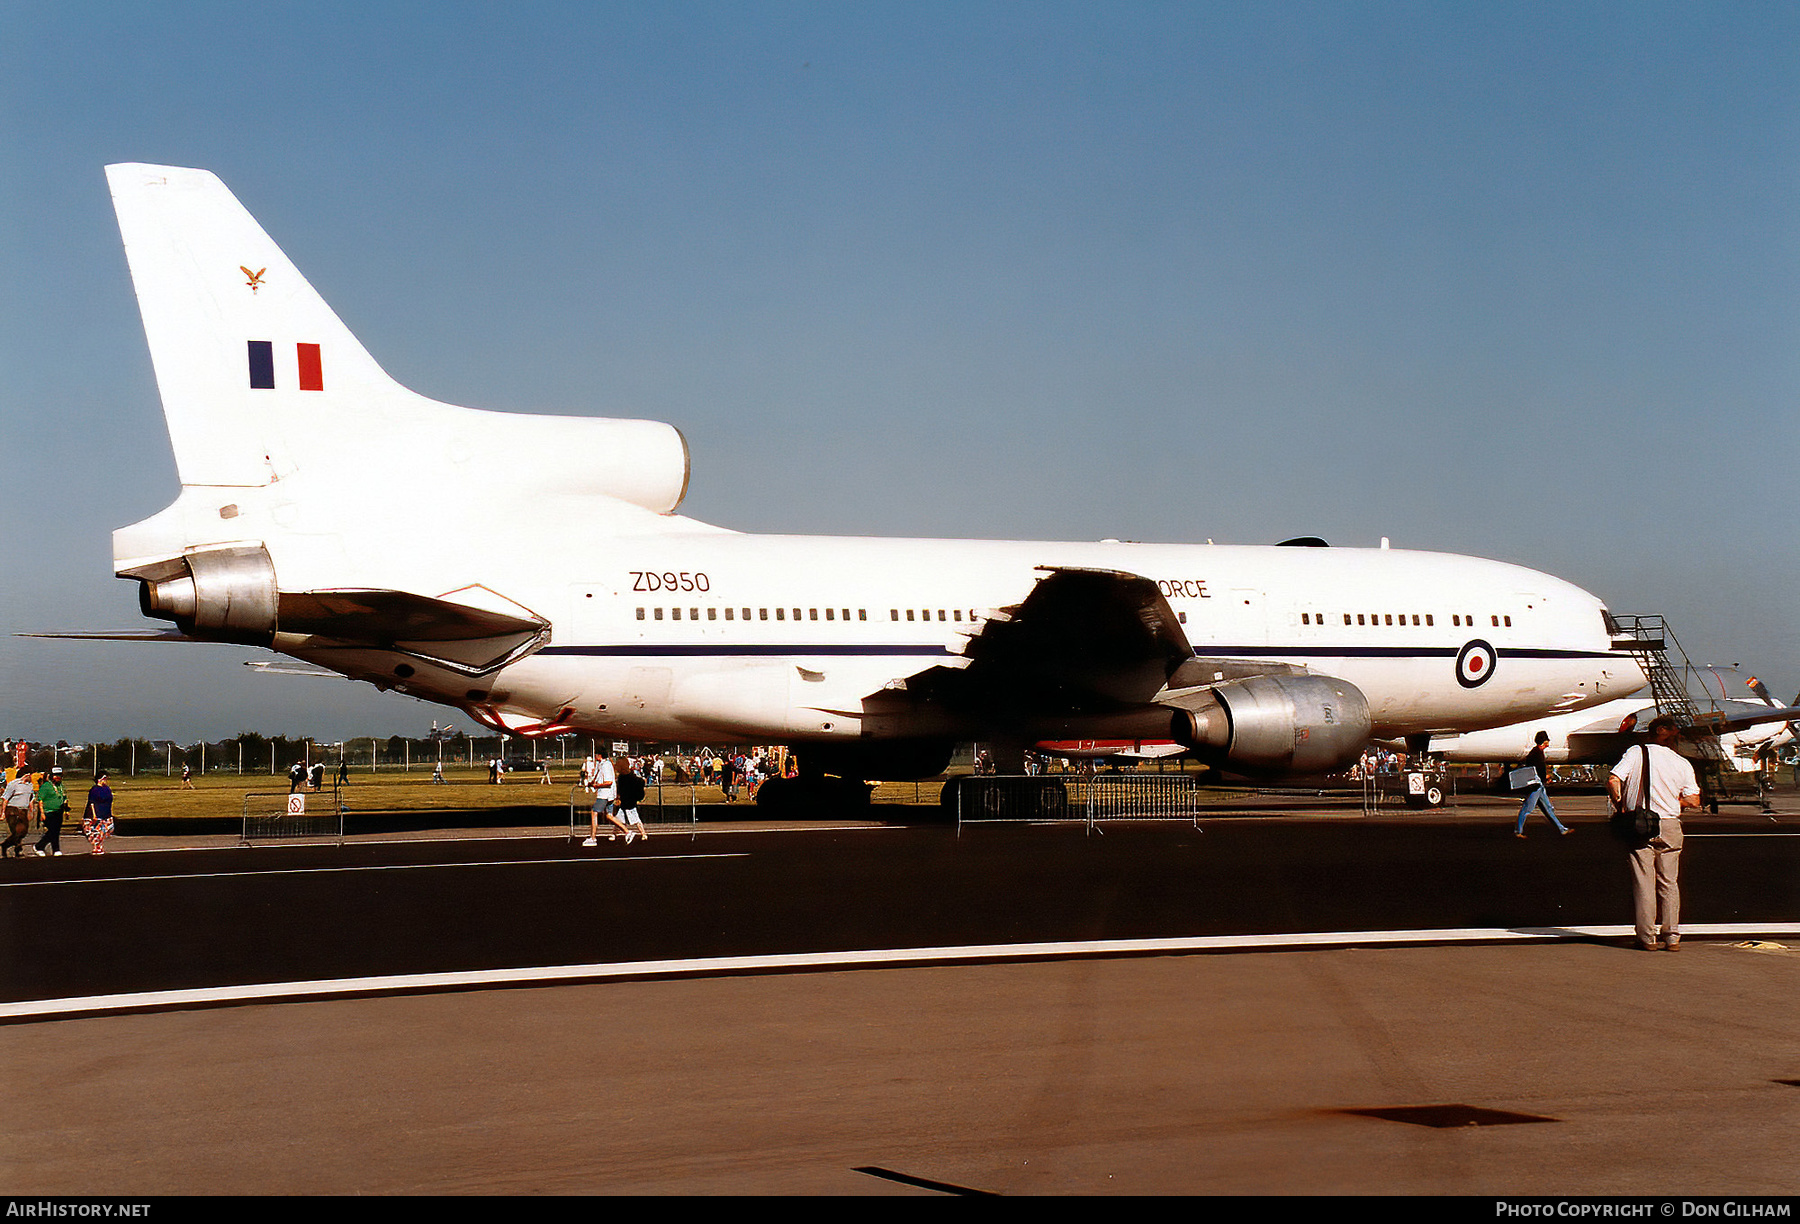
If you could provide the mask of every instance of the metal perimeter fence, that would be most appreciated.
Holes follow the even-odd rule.
[[[1003,821],[1082,821],[1092,830],[1103,821],[1184,820],[1197,826],[1201,812],[1200,793],[1195,777],[1184,774],[1097,773],[1092,775],[974,776],[954,779],[946,785],[945,806],[953,811],[958,824]]]
[[[344,808],[337,788],[315,792],[247,792],[244,797],[242,811],[242,840],[244,844],[266,840],[328,840],[342,843],[344,836]]]

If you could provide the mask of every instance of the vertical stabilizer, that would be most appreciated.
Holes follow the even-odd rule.
[[[316,536],[355,522],[357,531],[421,499],[458,498],[470,522],[499,522],[498,503],[517,500],[529,513],[619,517],[628,511],[670,516],[686,491],[689,455],[679,431],[667,424],[638,420],[485,411],[437,402],[391,380],[220,179],[205,170],[133,163],[108,166],[107,173],[184,494],[165,512],[114,533],[115,566],[134,573],[196,548],[269,545],[287,529]]]
[[[182,485],[263,485],[282,472],[287,437],[309,419],[316,425],[350,394],[379,414],[381,401],[409,393],[390,380],[308,282],[218,178],[205,170],[136,164],[107,166],[107,176],[141,312]]]

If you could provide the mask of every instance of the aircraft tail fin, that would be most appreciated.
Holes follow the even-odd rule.
[[[269,486],[302,472],[341,493],[402,482],[421,492],[490,487],[496,456],[530,455],[532,493],[542,498],[599,496],[660,515],[671,514],[685,493],[690,462],[686,442],[674,427],[655,421],[484,411],[441,403],[411,391],[388,376],[277,245],[216,176],[204,170],[132,163],[107,166],[107,175],[140,307],[182,486]],[[141,542],[125,541],[123,555],[135,556]]]
[[[375,415],[407,391],[388,377],[299,271],[217,177],[205,170],[136,164],[108,165],[107,175],[183,485],[264,485],[280,475],[289,436],[306,422],[314,429],[349,397]]]

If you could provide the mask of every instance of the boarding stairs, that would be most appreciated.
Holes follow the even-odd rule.
[[[1693,747],[1687,752],[1702,791],[1702,803],[1716,814],[1721,804],[1751,804],[1767,812],[1770,806],[1760,788],[1760,775],[1741,775],[1727,757],[1716,728],[1725,716],[1716,707],[1703,711],[1690,694],[1689,677],[1696,669],[1661,615],[1612,615],[1616,627],[1613,648],[1632,652],[1649,682],[1652,698],[1659,714],[1673,715],[1684,729],[1684,737]],[[1679,668],[1671,660],[1671,654],[1680,659]]]

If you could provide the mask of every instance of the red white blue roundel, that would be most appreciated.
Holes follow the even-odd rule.
[[[1469,642],[1461,649],[1456,660],[1456,678],[1464,688],[1475,688],[1486,682],[1493,673],[1496,662],[1496,653],[1493,647],[1485,641],[1477,639]]]

